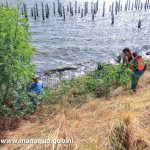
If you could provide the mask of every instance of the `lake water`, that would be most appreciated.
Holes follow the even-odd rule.
[[[77,13],[72,16],[68,13],[66,15],[66,20],[60,17],[56,10],[56,15],[53,14],[53,0],[38,0],[35,1],[28,0],[24,1],[27,5],[28,13],[31,35],[31,42],[32,46],[36,48],[36,52],[34,56],[32,61],[36,66],[37,73],[42,74],[46,71],[58,68],[69,67],[75,67],[79,68],[75,71],[68,71],[61,73],[56,73],[55,75],[51,75],[52,78],[58,76],[58,79],[67,77],[72,76],[80,75],[90,71],[96,68],[96,62],[114,62],[114,57],[116,56],[116,52],[122,51],[124,47],[142,48],[145,52],[150,50],[150,36],[150,20],[149,13],[150,15],[150,10],[144,10],[123,11],[118,13],[120,14],[115,15],[115,22],[113,26],[111,24],[111,16],[109,12],[109,5],[112,1],[110,0],[106,1],[106,13],[105,17],[102,17],[102,9],[103,1],[100,0],[99,5],[99,10],[96,16],[94,21],[92,21],[92,16],[90,12],[90,7],[91,1],[89,0],[89,13],[81,19],[81,14]],[[50,18],[43,21],[41,15],[41,1],[45,4],[48,3],[50,8]],[[40,15],[36,21],[31,17],[31,13],[30,11],[31,7],[35,6],[35,2],[37,2],[39,7]],[[78,0],[78,6],[83,7],[84,0]],[[142,22],[141,30],[137,28],[139,18]],[[64,3],[65,9],[69,1],[67,0],[63,1],[59,1]],[[71,0],[73,7],[75,2],[75,1]],[[126,3],[122,0],[122,4]],[[123,7],[124,10],[124,4]]]

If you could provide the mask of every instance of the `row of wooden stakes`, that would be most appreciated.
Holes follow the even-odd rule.
[[[72,2],[68,2],[70,3],[66,6],[68,7],[63,6],[62,2],[59,1],[61,0],[57,0],[57,2],[53,2],[53,6],[52,10],[54,15],[55,15],[58,13],[60,17],[61,17],[65,20],[66,20],[66,16],[69,12],[73,17],[73,15],[78,13],[81,15],[81,19],[82,18],[88,14],[90,12],[92,15],[92,20],[94,20],[97,13],[98,13],[99,9],[99,0],[97,0],[94,4],[93,0],[91,3],[91,7],[89,12],[89,2],[84,2],[84,4],[81,8],[80,4],[78,7],[78,3],[79,2],[75,1],[74,8]],[[145,0],[145,2],[144,3],[139,0],[135,0],[134,2],[130,0],[127,0],[124,6],[124,10],[123,11],[123,6],[120,1],[120,0],[113,2],[112,3],[109,7],[109,12],[111,15],[111,25],[115,24],[114,23],[115,17],[119,12],[124,11],[140,10],[144,9],[146,10],[150,8],[150,0]],[[39,14],[41,10],[42,20],[44,20],[50,17],[50,8],[48,3],[47,2],[45,6],[43,2],[41,2],[41,8],[36,2],[34,6],[34,7],[31,8],[31,15],[36,21],[39,16]],[[23,15],[28,18],[28,11],[27,6],[24,2],[21,8],[21,10]],[[102,9],[103,7],[102,13],[102,17],[104,17],[106,13],[106,9],[105,0],[103,3]],[[139,29],[141,26],[141,21],[139,18],[138,27]],[[6,5],[8,8],[8,3],[6,0]],[[42,9],[39,9],[40,8]]]

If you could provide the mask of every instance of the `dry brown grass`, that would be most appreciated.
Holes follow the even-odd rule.
[[[6,145],[2,145],[0,148],[3,150],[17,149],[20,150],[58,150],[112,150],[112,144],[110,140],[111,135],[115,129],[121,129],[120,131],[121,135],[123,135],[122,139],[126,139],[124,144],[128,143],[128,150],[138,150],[149,149],[150,139],[150,89],[149,85],[150,81],[150,73],[147,71],[140,81],[139,86],[138,93],[133,95],[128,92],[130,91],[123,91],[115,96],[108,100],[102,99],[94,99],[89,97],[89,102],[85,104],[79,108],[70,109],[64,108],[60,110],[56,113],[50,114],[47,113],[43,118],[43,114],[37,113],[31,117],[28,121],[22,121],[19,126],[19,128],[15,131],[5,133],[6,139],[25,139],[38,138],[42,139],[67,138],[74,138],[74,144],[68,145],[37,145],[30,144],[18,145],[12,144]],[[43,106],[45,110],[48,108]]]

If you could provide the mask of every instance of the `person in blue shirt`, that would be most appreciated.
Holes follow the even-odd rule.
[[[44,90],[43,82],[39,80],[39,78],[34,76],[33,79],[32,77],[33,83],[31,85],[30,90],[31,88],[31,93],[32,91],[34,95],[39,96],[43,94]],[[35,106],[37,104],[36,100],[34,99],[37,99],[33,96],[31,99],[31,101]],[[42,98],[40,98],[40,101],[42,101]]]
[[[33,77],[32,79],[34,83],[32,83],[31,88],[32,91],[37,95],[39,95],[43,93],[43,85],[42,81],[39,81],[38,77]]]

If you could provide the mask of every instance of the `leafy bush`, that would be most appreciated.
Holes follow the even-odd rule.
[[[121,86],[126,87],[130,80],[130,69],[129,69],[122,65],[109,65],[103,64],[101,69],[91,73],[91,74],[80,77],[79,77],[76,79],[64,81],[57,87],[54,89],[48,90],[50,91],[46,93],[50,96],[47,96],[47,99],[46,97],[48,103],[57,103],[57,104],[65,100],[68,103],[74,106],[75,105],[80,104],[86,101],[87,100],[86,98],[88,95],[101,97],[103,96],[107,96],[112,88],[117,88],[115,87]]]
[[[31,47],[29,43],[30,37],[28,22],[26,18],[22,16],[16,8],[6,7],[1,5],[0,8],[0,62],[0,110],[1,108],[0,114],[4,115],[8,115],[13,114],[13,113],[18,114],[17,110],[22,109],[28,109],[29,101],[28,102],[28,97],[26,91],[26,87],[30,80],[34,70],[34,67],[30,63],[33,54],[33,50]]]

